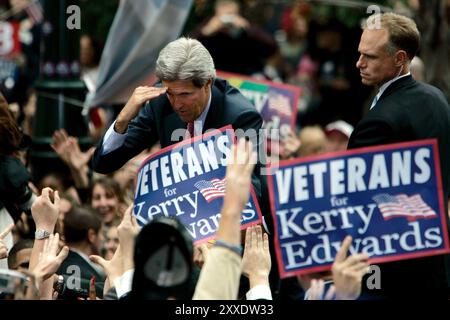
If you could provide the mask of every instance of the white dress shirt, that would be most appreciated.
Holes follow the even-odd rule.
[[[389,86],[394,82],[404,77],[411,75],[411,74],[409,71],[408,73],[400,76],[398,76],[392,79],[381,86],[377,95],[375,96],[371,106],[370,109],[372,109],[376,104],[379,100],[382,95]]]

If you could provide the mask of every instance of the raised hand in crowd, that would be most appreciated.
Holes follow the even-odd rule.
[[[114,287],[117,280],[126,272],[134,268],[134,263],[133,259],[135,239],[140,230],[140,228],[137,223],[136,219],[132,213],[133,206],[132,205],[128,207],[118,228],[119,245],[114,254],[111,260],[106,260],[97,255],[91,255],[89,258],[103,268],[106,274],[107,278],[105,282],[104,294],[106,294],[110,288]]]
[[[58,232],[55,235],[51,234],[44,242],[43,248],[39,256],[38,263],[30,270],[34,278],[34,283],[40,299],[44,299],[48,300],[52,299],[54,295],[52,282],[56,272],[69,253],[69,248],[65,245],[60,251],[59,242],[60,238]],[[45,286],[41,285],[49,278],[49,285]]]
[[[336,299],[341,300],[353,300],[358,298],[361,294],[362,278],[369,270],[368,255],[365,253],[356,254],[347,257],[347,253],[352,241],[352,236],[347,236],[344,240],[340,249],[336,255],[335,260],[332,266],[332,272],[334,284],[336,288]]]
[[[34,220],[36,225],[36,229],[43,230],[51,234],[53,233],[59,215],[60,199],[58,191],[53,191],[51,188],[47,187],[42,190],[41,195],[37,197],[31,208],[32,216]]]
[[[123,254],[123,266],[124,272],[130,269],[134,268],[133,254],[134,254],[135,239],[140,230],[140,228],[137,222],[136,217],[132,214],[133,206],[134,205],[130,205],[126,210],[123,216],[123,218],[117,229],[118,229],[118,234],[119,242],[121,246]]]
[[[3,240],[11,231],[14,227],[14,224],[10,224],[8,227],[3,230],[0,234],[0,259],[3,259],[8,257],[8,250],[6,245]]]
[[[325,283],[323,279],[313,279],[312,278],[310,287],[308,291],[308,300],[332,300],[336,297],[335,296],[336,289],[334,285],[331,285],[327,291],[325,293]]]
[[[215,244],[210,250],[207,258],[204,264],[198,280],[193,298],[194,300],[217,299],[237,299],[240,275],[242,271],[241,266],[241,240],[240,223],[241,213],[249,199],[250,192],[251,176],[256,160],[256,153],[252,151],[252,143],[241,139],[236,146],[232,146],[226,173],[226,191],[218,229]]]
[[[75,181],[75,185],[79,188],[87,188],[89,185],[88,170],[89,172],[88,164],[95,150],[95,146],[84,152],[81,151],[77,138],[68,135],[64,129],[61,129],[54,132],[51,145],[53,149],[67,166],[70,168],[72,175]]]
[[[41,234],[43,236],[35,239],[30,258],[29,270],[34,270],[39,263],[39,259],[45,247],[45,239],[53,233],[58,219],[60,208],[60,199],[58,191],[54,191],[49,187],[42,189],[41,195],[36,199],[31,208],[32,216],[36,225],[36,232]],[[52,299],[53,280],[50,278],[43,282],[39,289],[41,298],[46,299]],[[59,236],[58,241],[59,243]]]
[[[269,248],[269,242],[268,235],[262,231],[261,225],[257,225],[247,228],[246,232],[244,254],[242,260],[242,273],[249,278],[250,288],[251,289],[259,285],[264,285],[269,286],[269,275],[271,268],[271,260]]]
[[[62,263],[68,255],[69,251],[69,247],[65,246],[60,250],[59,243],[60,237],[58,233],[52,234],[45,240],[43,249],[40,255],[39,260],[36,266],[32,270],[36,278],[44,281],[54,275],[59,268]]]
[[[146,101],[156,98],[162,94],[166,93],[167,89],[166,87],[158,88],[159,87],[140,86],[134,90],[132,95],[124,107],[120,112],[116,120],[114,130],[119,133],[124,133],[127,128],[129,123],[135,118]]]
[[[110,288],[114,287],[115,281],[121,277],[125,271],[123,267],[123,258],[124,254],[120,244],[119,244],[111,260],[106,260],[101,257],[102,256],[94,255],[89,256],[90,260],[95,263],[101,266],[105,272],[107,278],[105,281],[105,285],[103,293],[106,295]]]

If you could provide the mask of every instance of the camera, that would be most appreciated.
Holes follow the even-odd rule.
[[[220,16],[220,20],[228,27],[232,27],[233,25],[234,19],[235,19],[234,15],[226,14]]]

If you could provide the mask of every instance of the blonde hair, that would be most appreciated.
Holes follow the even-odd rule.
[[[387,49],[389,53],[394,54],[398,49],[403,50],[407,53],[409,60],[412,60],[418,51],[420,43],[420,33],[415,22],[411,19],[405,16],[389,12],[390,13],[375,14],[369,17],[366,22],[364,29],[373,27],[378,28],[383,28],[387,30],[389,34],[389,40]]]

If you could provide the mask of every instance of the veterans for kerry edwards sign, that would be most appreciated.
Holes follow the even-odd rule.
[[[273,134],[278,131],[271,129],[279,129],[279,135],[282,139],[291,129],[293,132],[297,115],[298,102],[300,97],[301,91],[300,87],[262,80],[255,79],[247,76],[219,71],[217,74],[220,77],[228,80],[230,84],[239,89],[244,96],[249,99],[261,115],[264,121],[263,128],[267,129],[270,135],[270,138],[274,139]]]
[[[196,243],[202,242],[214,237],[218,228],[225,190],[225,182],[226,167],[230,152],[231,145],[235,143],[234,131],[230,125],[218,130],[214,130],[201,136],[196,137],[165,148],[145,160],[138,171],[138,178],[136,187],[134,213],[140,225],[144,225],[159,216],[175,216],[184,224]],[[250,199],[242,213],[241,220],[241,228],[245,228],[259,222],[261,218],[261,213],[252,186]]]
[[[424,256],[441,254],[449,252],[449,244],[444,206],[437,144],[435,140],[420,141],[365,148],[339,153],[280,162],[279,167],[272,170],[273,175],[269,175],[269,183],[272,211],[275,224],[275,245],[281,277],[287,277],[296,274],[323,271],[330,268],[345,236],[350,235],[354,238],[349,253],[365,252],[369,255],[371,264]]]

